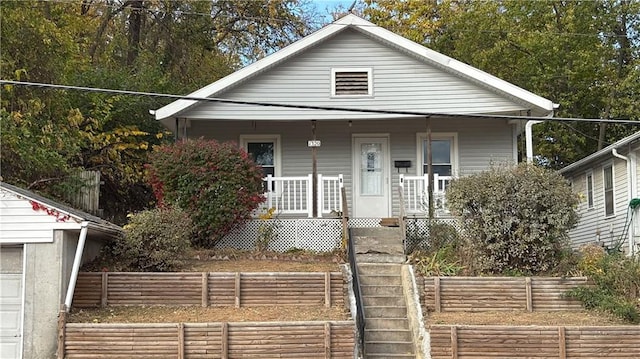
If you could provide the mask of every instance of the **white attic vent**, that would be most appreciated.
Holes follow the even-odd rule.
[[[344,69],[332,69],[332,96],[368,96],[372,95],[372,83],[371,68],[346,68]]]

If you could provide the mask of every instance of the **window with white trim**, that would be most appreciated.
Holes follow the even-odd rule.
[[[372,68],[335,68],[331,70],[331,96],[339,97],[346,96],[370,96],[373,94],[372,87]]]
[[[592,208],[594,207],[594,202],[593,173],[589,171],[586,175],[586,194],[587,208],[591,209]]]
[[[457,175],[457,134],[453,133],[436,133],[431,136],[432,165],[433,173],[441,177],[452,177]],[[428,173],[428,148],[427,135],[423,133],[418,134],[419,153],[418,158],[420,165],[419,175]],[[447,179],[441,184],[445,186],[450,182]]]
[[[608,165],[603,168],[603,178],[604,196],[605,212],[605,216],[613,216],[615,212],[614,207],[614,184],[613,169],[612,165]]]
[[[240,135],[240,141],[241,147],[246,150],[253,160],[261,167],[265,178],[269,175],[274,176],[280,176],[280,139],[278,135]]]

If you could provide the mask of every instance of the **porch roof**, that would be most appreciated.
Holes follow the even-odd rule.
[[[293,57],[313,47],[319,43],[347,29],[353,29],[369,36],[453,74],[470,80],[494,91],[527,104],[533,109],[532,116],[544,116],[551,115],[557,106],[551,101],[480,70],[418,44],[352,14],[349,14],[306,37],[250,65],[192,93],[186,96],[194,98],[206,98],[213,97],[250,78],[264,72]],[[164,120],[176,117],[200,103],[200,101],[191,99],[182,99],[173,102],[155,111],[156,120]]]

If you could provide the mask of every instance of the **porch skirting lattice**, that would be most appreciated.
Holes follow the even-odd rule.
[[[328,252],[341,247],[342,235],[342,225],[340,219],[332,219],[319,218],[315,219],[279,219],[265,220],[255,219],[248,222],[242,227],[236,229],[223,238],[215,247],[220,248],[232,248],[242,250],[252,250],[256,248],[256,241],[260,234],[260,227],[271,226],[275,232],[275,236],[268,246],[268,250],[279,252],[285,252],[294,249],[300,249],[321,252]]]
[[[295,219],[272,219],[268,220],[252,219],[243,226],[236,229],[224,237],[215,247],[220,248],[230,248],[242,250],[251,250],[256,249],[256,242],[260,235],[261,228],[269,227],[273,229],[275,236],[268,246],[268,250],[279,252],[284,252],[295,249],[323,252],[328,252],[340,248],[342,244],[342,223],[340,218],[314,218],[306,219],[299,218]],[[458,218],[439,218],[431,220],[424,218],[407,218],[407,235],[409,241],[428,238],[431,226],[436,223],[447,224],[451,226],[461,233],[461,224]],[[379,227],[381,218],[349,218],[349,228],[372,227]]]

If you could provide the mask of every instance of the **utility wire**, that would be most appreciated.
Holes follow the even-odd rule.
[[[168,98],[178,100],[184,100],[223,103],[237,105],[271,107],[301,109],[310,110],[335,111],[377,114],[400,115],[410,116],[437,117],[466,118],[489,119],[528,120],[553,121],[567,122],[565,121],[599,122],[640,125],[640,121],[625,119],[595,119],[573,118],[520,116],[498,115],[466,114],[459,114],[415,111],[369,109],[348,107],[320,106],[267,102],[236,100],[213,97],[203,97],[187,95],[181,95],[111,89],[77,86],[6,80],[0,80],[0,84],[9,85],[38,87],[65,90],[72,90],[140,96]]]

